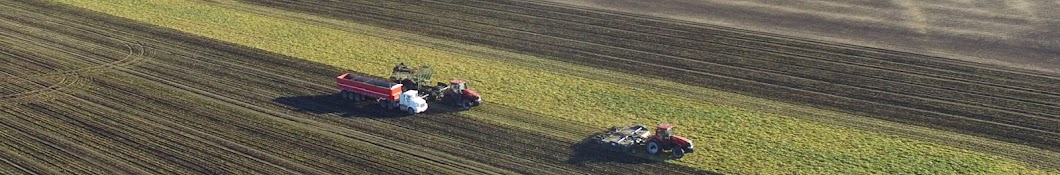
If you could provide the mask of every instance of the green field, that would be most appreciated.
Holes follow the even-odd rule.
[[[212,3],[197,1],[145,1],[122,0],[84,1],[58,0],[68,4],[207,37],[370,74],[384,76],[396,62],[405,62],[413,65],[426,64],[435,67],[437,79],[466,78],[484,97],[485,101],[541,113],[556,120],[582,123],[603,129],[613,125],[626,125],[636,123],[652,124],[662,122],[679,124],[679,133],[696,141],[698,152],[683,159],[671,162],[724,173],[761,174],[794,173],[828,174],[899,173],[938,174],[1011,174],[1042,173],[1014,160],[922,141],[805,120],[792,116],[779,115],[726,105],[706,99],[664,93],[642,88],[630,88],[626,85],[552,72],[547,67],[515,63],[476,54],[456,52],[393,39],[407,34],[391,31],[376,32],[372,35],[344,31],[314,24],[220,7],[224,4],[238,4],[232,2]],[[499,51],[507,57],[540,61],[540,65],[562,66],[569,69],[611,74],[618,77],[639,78],[635,76],[603,71]],[[487,121],[507,123],[505,119],[494,119],[487,116],[467,115]],[[484,48],[447,42],[451,46],[474,50]],[[687,87],[673,82],[646,81],[669,86]],[[586,136],[557,134],[559,138],[579,139]],[[365,26],[351,25],[364,31],[381,29]],[[721,92],[708,92],[714,94],[725,94]]]

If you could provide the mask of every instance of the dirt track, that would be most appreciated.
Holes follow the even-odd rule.
[[[354,1],[319,3],[311,1],[252,1],[248,3],[338,18],[439,37],[455,39],[602,68],[658,77],[697,86],[709,87],[815,106],[913,124],[955,131],[1029,145],[1060,152],[1060,92],[1060,79],[1046,75],[908,53],[849,45],[800,39],[728,28],[689,24],[623,14],[607,13],[571,7],[534,3],[502,1]]]
[[[333,77],[343,70],[258,50],[191,36],[175,31],[132,22],[73,8],[32,1],[6,1],[0,4],[0,60],[4,66],[0,68],[0,117],[0,169],[3,173],[92,174],[345,174],[379,172],[410,174],[431,174],[444,173],[467,174],[520,173],[532,174],[553,173],[566,174],[651,172],[656,173],[709,173],[686,167],[596,152],[573,140],[551,138],[542,134],[480,122],[434,106],[428,113],[414,116],[396,116],[390,113],[368,112],[376,109],[340,103],[334,96]],[[565,123],[537,119],[534,113],[487,103],[473,112],[503,117],[568,132],[591,133],[594,129]]]

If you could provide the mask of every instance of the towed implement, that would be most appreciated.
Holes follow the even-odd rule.
[[[680,136],[673,135],[673,129],[674,125],[668,124],[660,124],[655,129],[654,135],[643,125],[636,125],[629,127],[614,127],[607,132],[597,135],[594,139],[596,143],[606,150],[618,152],[623,152],[636,153],[636,150],[643,149],[648,153],[652,155],[657,155],[667,150],[671,153],[670,157],[677,159],[681,158],[687,153],[692,153],[694,148],[691,140]]]

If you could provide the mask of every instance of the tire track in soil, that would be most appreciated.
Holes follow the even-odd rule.
[[[126,72],[129,73],[134,73],[134,74],[138,72]],[[205,93],[208,94],[210,93]],[[176,85],[175,83],[174,85]],[[179,86],[178,84],[177,86]],[[347,136],[349,136],[348,134]]]
[[[859,59],[870,66],[853,65],[849,62],[825,62],[859,69],[883,71],[883,75],[896,75],[934,81],[934,85],[946,85],[947,89],[931,88],[930,83],[906,90],[905,94],[878,90],[870,91],[872,96],[865,95],[866,88],[857,88],[856,82],[823,82],[819,71],[800,74],[811,78],[790,79],[801,75],[789,73],[802,71],[776,61],[771,64],[779,68],[754,69],[753,64],[735,65],[732,60],[754,60],[748,58],[716,59],[713,67],[701,68],[703,63],[682,64],[670,58],[656,56],[651,61],[673,66],[661,70],[680,71],[700,69],[706,74],[725,81],[710,81],[700,77],[682,77],[667,71],[646,71],[661,77],[698,86],[713,87],[789,101],[802,102],[830,109],[838,109],[857,114],[957,131],[1035,146],[1056,151],[1057,135],[1053,106],[1044,105],[1056,103],[1054,90],[1058,89],[1055,79],[1029,73],[992,68],[953,61],[942,61],[926,56],[823,42],[811,42],[754,33],[713,30],[709,28],[634,18],[628,16],[571,10],[564,11],[586,16],[602,16],[614,18],[600,18],[595,22],[613,25],[607,27],[629,31],[624,27],[613,27],[618,20],[631,20],[633,24],[641,23],[656,24],[687,33],[707,30],[704,35],[731,35],[727,41],[752,41],[725,45],[713,44],[734,50],[740,49],[729,45],[749,45],[767,49],[802,48],[801,54],[811,55],[825,53],[831,55],[810,57],[805,65],[822,63],[823,58]],[[542,42],[540,38],[556,37],[547,32],[517,35],[525,37],[499,35],[512,26],[489,26],[469,20],[486,21],[491,19],[463,14],[453,17],[445,13],[434,12],[428,18],[423,13],[439,9],[460,12],[429,3],[403,4],[400,9],[388,9],[382,5],[363,2],[327,3],[299,2],[297,7],[281,2],[251,2],[261,5],[356,21],[413,32],[489,45],[534,54],[558,57],[571,57],[568,61],[627,72],[634,70],[643,73],[643,66],[631,66],[645,63],[627,61],[628,66],[615,63],[604,64],[604,56],[571,55],[571,53],[595,53],[617,57],[638,58],[659,54],[634,48],[615,47],[623,42],[609,42],[559,46],[565,43],[576,43],[580,41],[561,40],[552,42]],[[1009,98],[1002,96],[983,96],[991,89],[1037,99],[1023,100],[1024,104],[1009,104],[995,102],[1014,102]],[[962,103],[968,99],[998,106],[1031,106],[1021,114],[995,107],[989,108]],[[942,101],[925,99],[949,94],[948,91],[969,92],[972,97],[959,97],[965,100]],[[874,80],[863,77],[851,76],[868,82],[900,88],[904,82]],[[546,8],[529,2],[522,7],[544,11],[567,8],[563,7]],[[572,35],[607,38],[605,34],[582,32]],[[518,15],[490,15],[494,18],[511,18]],[[832,97],[828,92],[851,92]],[[965,88],[952,82],[970,85],[977,88]],[[469,26],[486,26],[465,31]],[[505,1],[476,4],[511,3]],[[682,55],[672,51],[663,55]],[[934,94],[925,94],[924,90],[932,90]],[[712,43],[708,41],[700,41],[693,44]],[[644,45],[659,44],[641,41]],[[407,17],[417,14],[420,19]],[[801,58],[790,55],[782,58]],[[725,56],[723,52],[712,57]],[[982,82],[991,82],[984,85],[975,85]],[[482,37],[483,34],[500,36]],[[785,95],[772,95],[781,93],[794,93]],[[564,23],[552,20],[551,24]],[[401,4],[392,0],[389,4]],[[437,21],[446,21],[444,26]],[[806,50],[817,50],[808,54]],[[721,69],[731,71],[711,71]]]
[[[0,71],[10,76],[0,77],[0,81],[9,82],[15,82],[26,81],[41,87],[34,89],[0,96],[0,106],[6,105],[31,103],[52,100],[57,97],[54,93],[78,84],[82,75],[87,75],[120,66],[128,66],[136,63],[145,58],[143,45],[136,43],[131,43],[112,38],[113,40],[121,43],[128,49],[128,53],[121,59],[109,62],[105,60],[93,59],[66,50],[77,50],[83,52],[87,51],[71,47],[71,44],[62,44],[53,39],[46,38],[27,31],[32,29],[47,30],[25,25],[35,18],[21,18],[2,15],[10,22],[0,26],[11,33],[5,32],[2,36],[19,40],[19,43],[8,43],[14,45],[24,45],[28,43],[34,45],[36,49],[48,49],[82,57],[94,62],[104,62],[100,64],[82,67],[69,70],[55,70],[43,73],[23,75],[10,73],[6,71]],[[24,62],[36,62],[42,58],[31,53],[7,54]],[[5,10],[16,11],[31,14],[31,12],[15,8],[5,8]],[[55,79],[55,83],[43,84],[37,81]],[[33,71],[37,70],[23,68],[15,72]],[[36,43],[60,43],[59,45],[42,45]],[[18,51],[12,51],[5,48],[2,52],[9,53]],[[79,43],[82,47],[95,44]],[[34,22],[44,21],[38,19]],[[5,68],[16,67],[12,65]]]
[[[105,65],[103,66],[109,67],[114,65],[125,64],[125,63],[118,63],[120,64],[115,64]],[[129,52],[133,52],[133,49],[129,48]],[[142,56],[142,49],[141,48],[140,52]],[[128,60],[127,58],[130,56],[126,56],[126,59],[124,60]],[[126,46],[128,46],[127,44]],[[127,63],[129,62],[125,62]],[[140,174],[139,172],[138,174]]]
[[[130,50],[128,51],[133,52],[133,50],[131,50],[131,48],[129,48]],[[141,50],[142,51],[142,50]],[[142,53],[142,52],[141,52]]]

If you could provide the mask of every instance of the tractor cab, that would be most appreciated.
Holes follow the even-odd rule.
[[[656,135],[657,135],[663,139],[668,141],[673,134],[672,131],[673,125],[669,124],[661,124],[656,127]]]
[[[695,150],[691,140],[683,137],[674,135],[673,130],[674,125],[670,124],[661,124],[656,127],[656,131],[654,136],[652,136],[646,144],[646,149],[648,153],[653,155],[661,153],[664,150],[671,150],[671,157],[675,158],[679,158],[683,157],[685,153],[691,153]]]
[[[454,80],[450,81],[450,88],[452,88],[455,93],[462,94],[464,89],[466,89],[466,82],[461,80]]]
[[[462,80],[451,80],[446,93],[445,97],[449,97],[453,102],[462,108],[466,109],[471,107],[481,105],[482,100],[478,93],[468,88],[466,82]]]

